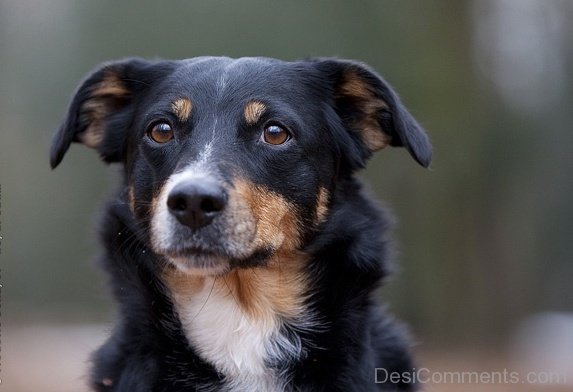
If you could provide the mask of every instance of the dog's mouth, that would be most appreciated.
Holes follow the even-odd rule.
[[[264,266],[275,253],[275,249],[267,247],[259,249],[255,249],[250,253],[239,256],[235,256],[224,251],[203,248],[201,247],[189,247],[171,251],[155,252],[165,257],[173,266],[185,273],[197,275],[220,276],[225,274],[236,268],[251,268]]]
[[[222,253],[207,249],[195,247],[190,247],[171,252],[165,252],[163,255],[178,269],[186,273],[204,275],[218,275],[223,274],[230,269],[230,264],[229,257]]]

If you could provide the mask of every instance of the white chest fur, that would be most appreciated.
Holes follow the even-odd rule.
[[[216,285],[213,278],[206,278],[200,290],[190,296],[174,295],[175,303],[187,338],[203,359],[215,366],[218,371],[226,376],[226,391],[254,391],[277,392],[285,390],[284,381],[281,381],[275,371],[267,366],[268,361],[299,356],[301,351],[300,340],[292,341],[280,332],[281,320],[277,317],[253,318],[242,309],[225,285]]]

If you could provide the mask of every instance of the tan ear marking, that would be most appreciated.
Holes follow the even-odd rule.
[[[79,140],[88,147],[96,148],[102,143],[105,124],[104,122],[107,115],[123,102],[128,99],[131,94],[116,74],[110,71],[90,90],[90,97],[82,105],[79,112],[81,122],[87,124],[87,128],[82,133],[78,134]]]
[[[82,133],[78,134],[78,138],[80,142],[87,146],[91,148],[97,148],[101,143],[103,139],[103,130],[101,125],[101,121],[94,119],[90,124],[90,126]]]
[[[171,106],[174,113],[181,122],[187,121],[190,115],[192,108],[192,102],[187,98],[180,98],[174,101],[173,101]]]
[[[259,121],[266,109],[266,105],[264,103],[257,101],[251,101],[246,104],[244,111],[244,117],[247,124],[252,125],[256,124]]]
[[[374,96],[371,90],[367,84],[357,75],[353,73],[348,73],[344,75],[343,80],[339,88],[339,96],[349,96],[353,97],[367,100],[371,100]]]
[[[338,97],[349,97],[353,99],[357,107],[361,112],[354,124],[356,131],[360,133],[362,140],[371,151],[377,151],[389,145],[391,141],[391,137],[380,126],[377,116],[378,112],[388,108],[386,102],[376,96],[366,82],[353,72],[348,72],[344,77],[339,89]]]
[[[92,92],[92,97],[110,96],[119,97],[117,98],[123,97],[124,98],[130,95],[130,91],[126,88],[124,84],[120,79],[117,74],[112,71],[108,71],[104,77],[95,87]]]

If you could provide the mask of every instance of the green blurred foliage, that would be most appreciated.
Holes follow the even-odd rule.
[[[479,66],[482,54],[476,46],[476,27],[484,17],[475,2],[450,0],[408,1],[241,1],[219,0],[155,2],[5,0],[0,5],[0,154],[3,314],[7,321],[32,322],[64,319],[89,322],[108,319],[111,306],[104,287],[105,277],[90,261],[99,252],[94,228],[98,209],[117,181],[117,169],[100,164],[95,153],[75,144],[59,169],[51,173],[46,157],[51,137],[63,115],[70,96],[81,78],[100,62],[129,56],[183,58],[201,55],[266,56],[292,60],[309,56],[334,56],[363,60],[381,73],[396,88],[411,111],[428,130],[435,147],[435,158],[430,171],[418,168],[402,149],[386,150],[374,157],[364,175],[376,195],[392,210],[398,221],[394,235],[398,241],[399,271],[382,293],[394,311],[407,321],[424,342],[441,344],[502,342],[522,317],[541,310],[573,310],[570,279],[573,275],[573,204],[571,108],[573,97],[571,49],[560,51],[566,80],[555,104],[538,114],[512,106],[499,94],[499,86],[489,78],[490,70]],[[567,2],[547,1],[565,15],[573,16]],[[571,28],[561,31],[570,39]]]

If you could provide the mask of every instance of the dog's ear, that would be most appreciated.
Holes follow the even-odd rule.
[[[159,77],[158,73],[169,66],[157,67],[157,63],[138,59],[129,59],[120,61],[107,63],[100,66],[85,79],[76,92],[71,101],[65,119],[54,137],[50,153],[50,162],[53,169],[60,163],[72,142],[79,142],[97,150],[100,155],[105,162],[117,162],[123,160],[125,154],[127,131],[133,118],[134,106],[134,99],[152,83],[153,79]]]
[[[335,109],[344,126],[350,133],[353,139],[357,140],[360,145],[362,153],[361,160],[362,162],[374,152],[388,146],[404,146],[416,161],[424,167],[428,167],[431,161],[432,149],[426,133],[403,105],[395,92],[381,77],[364,64],[352,61],[333,59],[319,59],[314,62],[322,74],[331,84]]]

